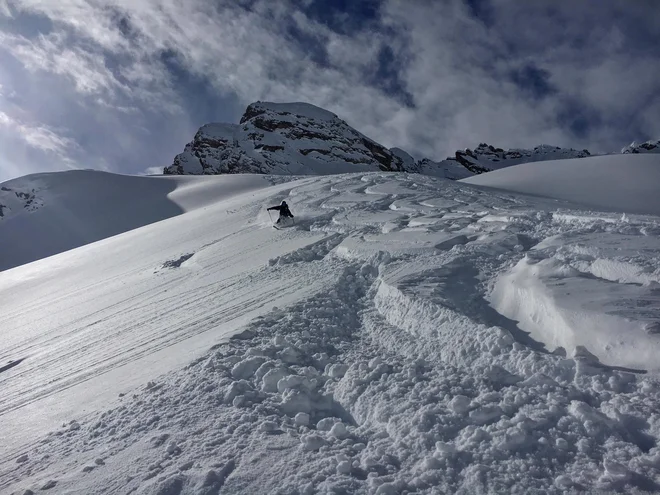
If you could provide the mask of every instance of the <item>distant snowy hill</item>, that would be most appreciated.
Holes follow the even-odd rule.
[[[239,124],[214,123],[203,126],[181,154],[176,157],[172,165],[164,169],[164,174],[223,174],[250,173],[296,175],[322,175],[349,172],[372,171],[404,171],[402,159],[386,148],[358,132],[332,113],[307,103],[280,103],[258,102],[249,105]]]
[[[621,150],[621,153],[628,154],[651,153],[660,153],[660,140],[652,141],[653,140],[643,143],[639,144],[635,142],[632,143]]]
[[[135,177],[88,170],[72,171],[29,175],[0,184],[0,271],[34,261],[202,207],[221,198],[228,197],[269,184],[261,176],[242,176],[219,181],[215,178],[193,181],[188,177]]]

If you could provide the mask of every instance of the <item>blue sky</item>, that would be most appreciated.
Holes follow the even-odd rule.
[[[29,173],[77,168],[94,168],[125,173],[140,173],[169,165],[202,124],[212,121],[237,122],[248,103],[258,100],[311,102],[332,111],[364,133],[386,145],[402,147],[414,155],[442,159],[459,149],[486,142],[503,147],[530,147],[544,143],[610,153],[633,140],[660,139],[660,17],[655,0],[536,0],[532,3],[515,0],[76,0],[0,0],[0,181]]]

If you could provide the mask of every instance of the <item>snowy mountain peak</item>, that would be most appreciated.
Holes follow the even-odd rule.
[[[290,115],[299,118],[304,118],[322,121],[331,121],[339,119],[336,115],[326,110],[311,104],[303,102],[283,103],[263,102],[259,101],[249,105],[239,123],[242,124],[257,116],[270,112],[278,114],[281,116]]]
[[[194,138],[175,159],[173,165],[165,168],[164,174],[192,174],[261,173],[268,174],[295,175],[309,174],[314,175],[348,172],[384,171],[405,171],[402,158],[378,143],[361,134],[331,112],[306,103],[283,103],[257,102],[248,106],[238,125],[218,123],[207,124],[200,128]]]
[[[625,147],[620,152],[625,154],[654,153],[660,153],[660,139],[655,141],[651,140],[640,144],[634,141],[629,145]]]
[[[385,171],[403,171],[456,180],[518,164],[539,161],[589,157],[590,152],[544,145],[529,149],[503,149],[482,142],[476,148],[456,151],[455,156],[438,162],[427,159],[417,160],[400,148],[388,149],[357,131],[331,112],[305,102],[279,103],[259,101],[248,105],[238,124],[220,123],[206,124],[199,129],[194,138],[164,171],[165,175],[183,175],[251,173],[289,175],[321,175],[352,172]]]

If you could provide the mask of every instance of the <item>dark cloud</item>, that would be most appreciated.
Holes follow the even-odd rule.
[[[489,27],[494,24],[495,16],[495,9],[492,0],[466,0],[466,4],[473,16],[485,25]]]
[[[300,0],[294,3],[294,6],[298,7],[306,16],[315,21],[325,25],[337,33],[349,34],[362,30],[368,29],[378,22],[381,0],[362,0],[358,1],[350,0]]]
[[[537,99],[541,99],[557,93],[557,89],[550,82],[551,76],[550,72],[537,66],[533,62],[528,62],[517,68],[512,69],[510,74],[512,80],[520,89],[523,93],[528,95],[532,98]]]

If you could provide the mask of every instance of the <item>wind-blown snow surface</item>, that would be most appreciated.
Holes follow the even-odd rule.
[[[0,274],[0,324],[3,334],[2,360],[27,358],[0,373],[0,437],[0,492],[49,489],[54,493],[378,493],[563,493],[572,489],[639,491],[660,489],[660,385],[656,355],[637,355],[625,346],[658,350],[658,263],[660,218],[597,213],[560,203],[416,175],[373,173],[308,178],[255,189],[190,212]],[[587,317],[563,321],[562,332],[588,335],[569,356],[551,353],[488,304],[503,276],[522,291],[532,275],[558,292],[564,280]],[[297,223],[280,231],[272,229],[264,207],[287,198]],[[592,314],[608,314],[610,327],[637,331],[620,341],[589,320]],[[649,369],[647,375],[604,366],[593,356],[607,339],[614,339],[605,357],[611,365]],[[543,313],[537,312],[532,336],[548,335]],[[549,311],[557,299],[550,294],[542,302]],[[529,309],[521,292],[517,309]],[[224,176],[191,180],[227,180]]]

